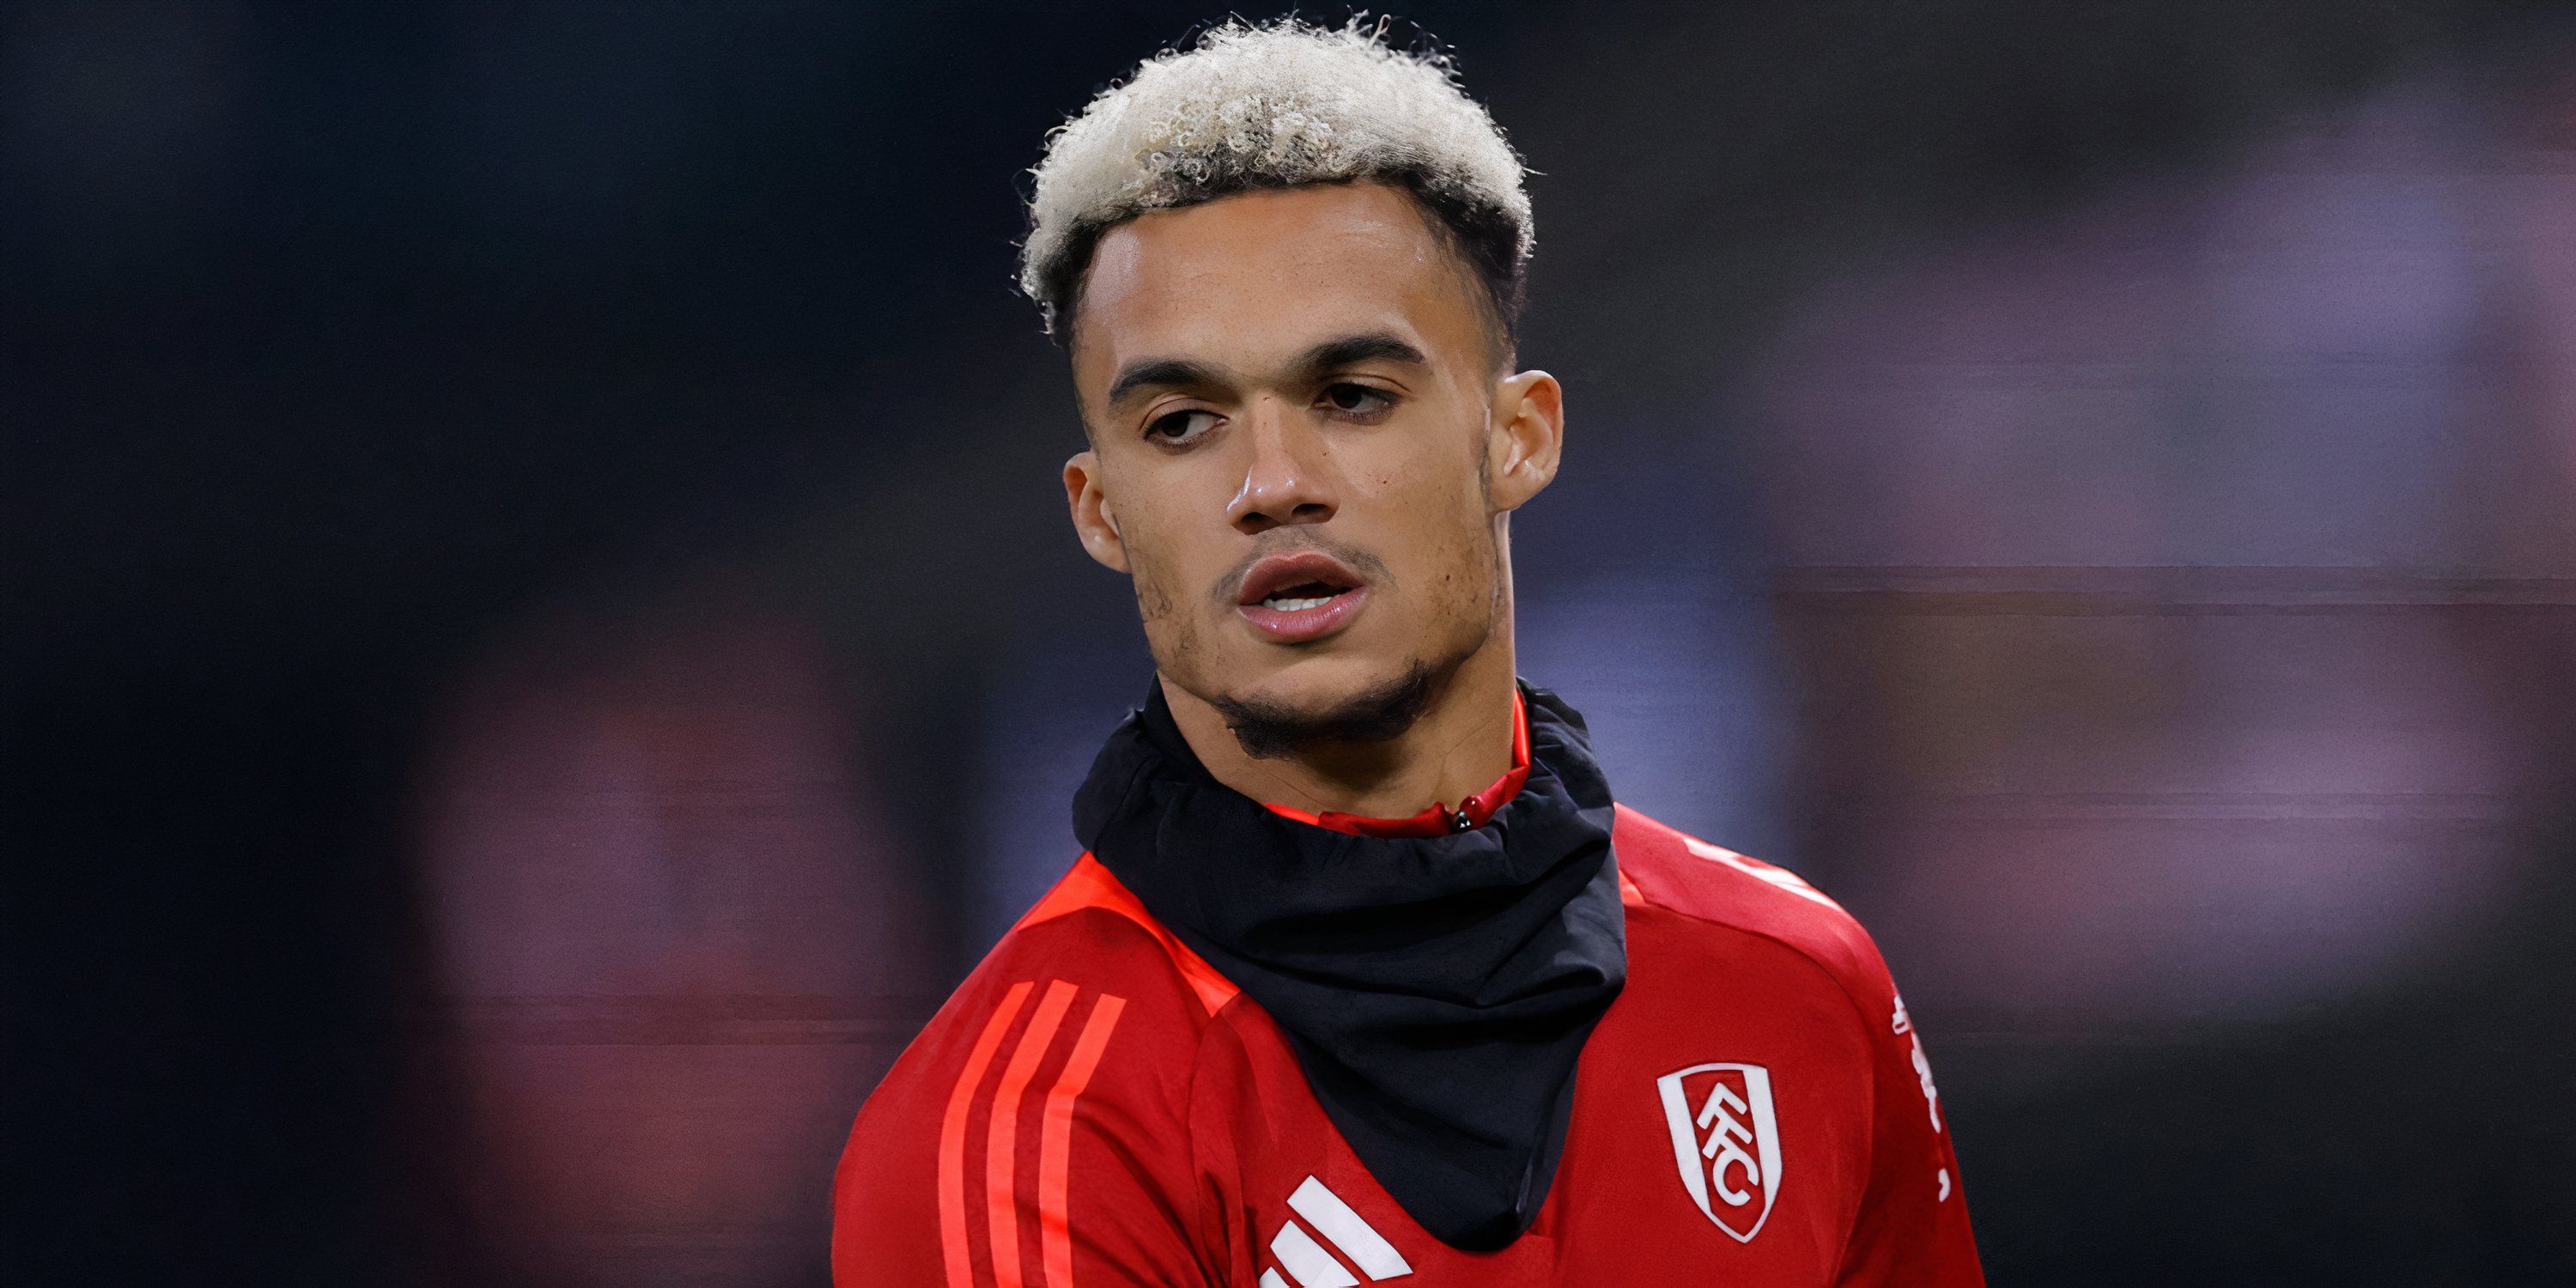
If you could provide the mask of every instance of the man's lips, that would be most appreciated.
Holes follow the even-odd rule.
[[[1238,590],[1239,605],[1255,605],[1289,590],[1309,590],[1334,593],[1363,586],[1363,579],[1340,560],[1319,550],[1305,549],[1275,553],[1261,558],[1248,567]]]
[[[1339,560],[1317,550],[1304,550],[1264,556],[1247,570],[1238,593],[1238,612],[1261,634],[1275,643],[1294,644],[1318,639],[1342,629],[1362,607],[1368,591],[1362,579]]]

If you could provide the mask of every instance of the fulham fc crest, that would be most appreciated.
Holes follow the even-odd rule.
[[[1750,1242],[1765,1222],[1779,1191],[1781,1159],[1769,1073],[1762,1065],[1706,1062],[1659,1076],[1657,1086],[1682,1184],[1703,1214],[1738,1242]]]

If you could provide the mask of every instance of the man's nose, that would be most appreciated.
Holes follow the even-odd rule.
[[[1229,520],[1248,536],[1284,525],[1324,522],[1337,508],[1329,482],[1326,449],[1313,427],[1276,397],[1263,396],[1247,408],[1249,453],[1241,486],[1229,505]]]

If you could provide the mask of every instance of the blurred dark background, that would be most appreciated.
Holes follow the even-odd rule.
[[[830,1169],[858,1100],[946,990],[1071,858],[1068,790],[1148,673],[1126,590],[1069,540],[1054,471],[1079,436],[1060,362],[1009,285],[1021,179],[1044,130],[1136,59],[1215,14],[1178,5],[526,4],[313,7],[97,2],[7,6],[0,31],[0,407],[5,439],[6,1257],[9,1282],[822,1284]],[[1533,165],[1540,242],[1524,358],[1566,381],[1572,433],[1565,478],[1516,523],[1524,673],[1588,712],[1624,800],[1809,876],[1873,927],[1928,1037],[1990,1274],[2000,1284],[2576,1283],[2576,167],[2576,15],[2535,3],[1497,5],[1442,2],[1403,11],[1443,38]]]

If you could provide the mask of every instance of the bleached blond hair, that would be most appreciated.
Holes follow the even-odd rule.
[[[1524,166],[1485,108],[1465,94],[1445,53],[1403,51],[1386,44],[1384,23],[1324,28],[1289,17],[1255,25],[1236,18],[1206,30],[1188,50],[1168,49],[1147,60],[1051,133],[1035,175],[1018,285],[1040,306],[1048,332],[1062,340],[1096,243],[1106,231],[1146,211],[1189,206],[1247,190],[1369,180],[1401,185],[1419,200],[1481,279],[1506,345],[1520,306],[1524,267],[1534,242]]]

